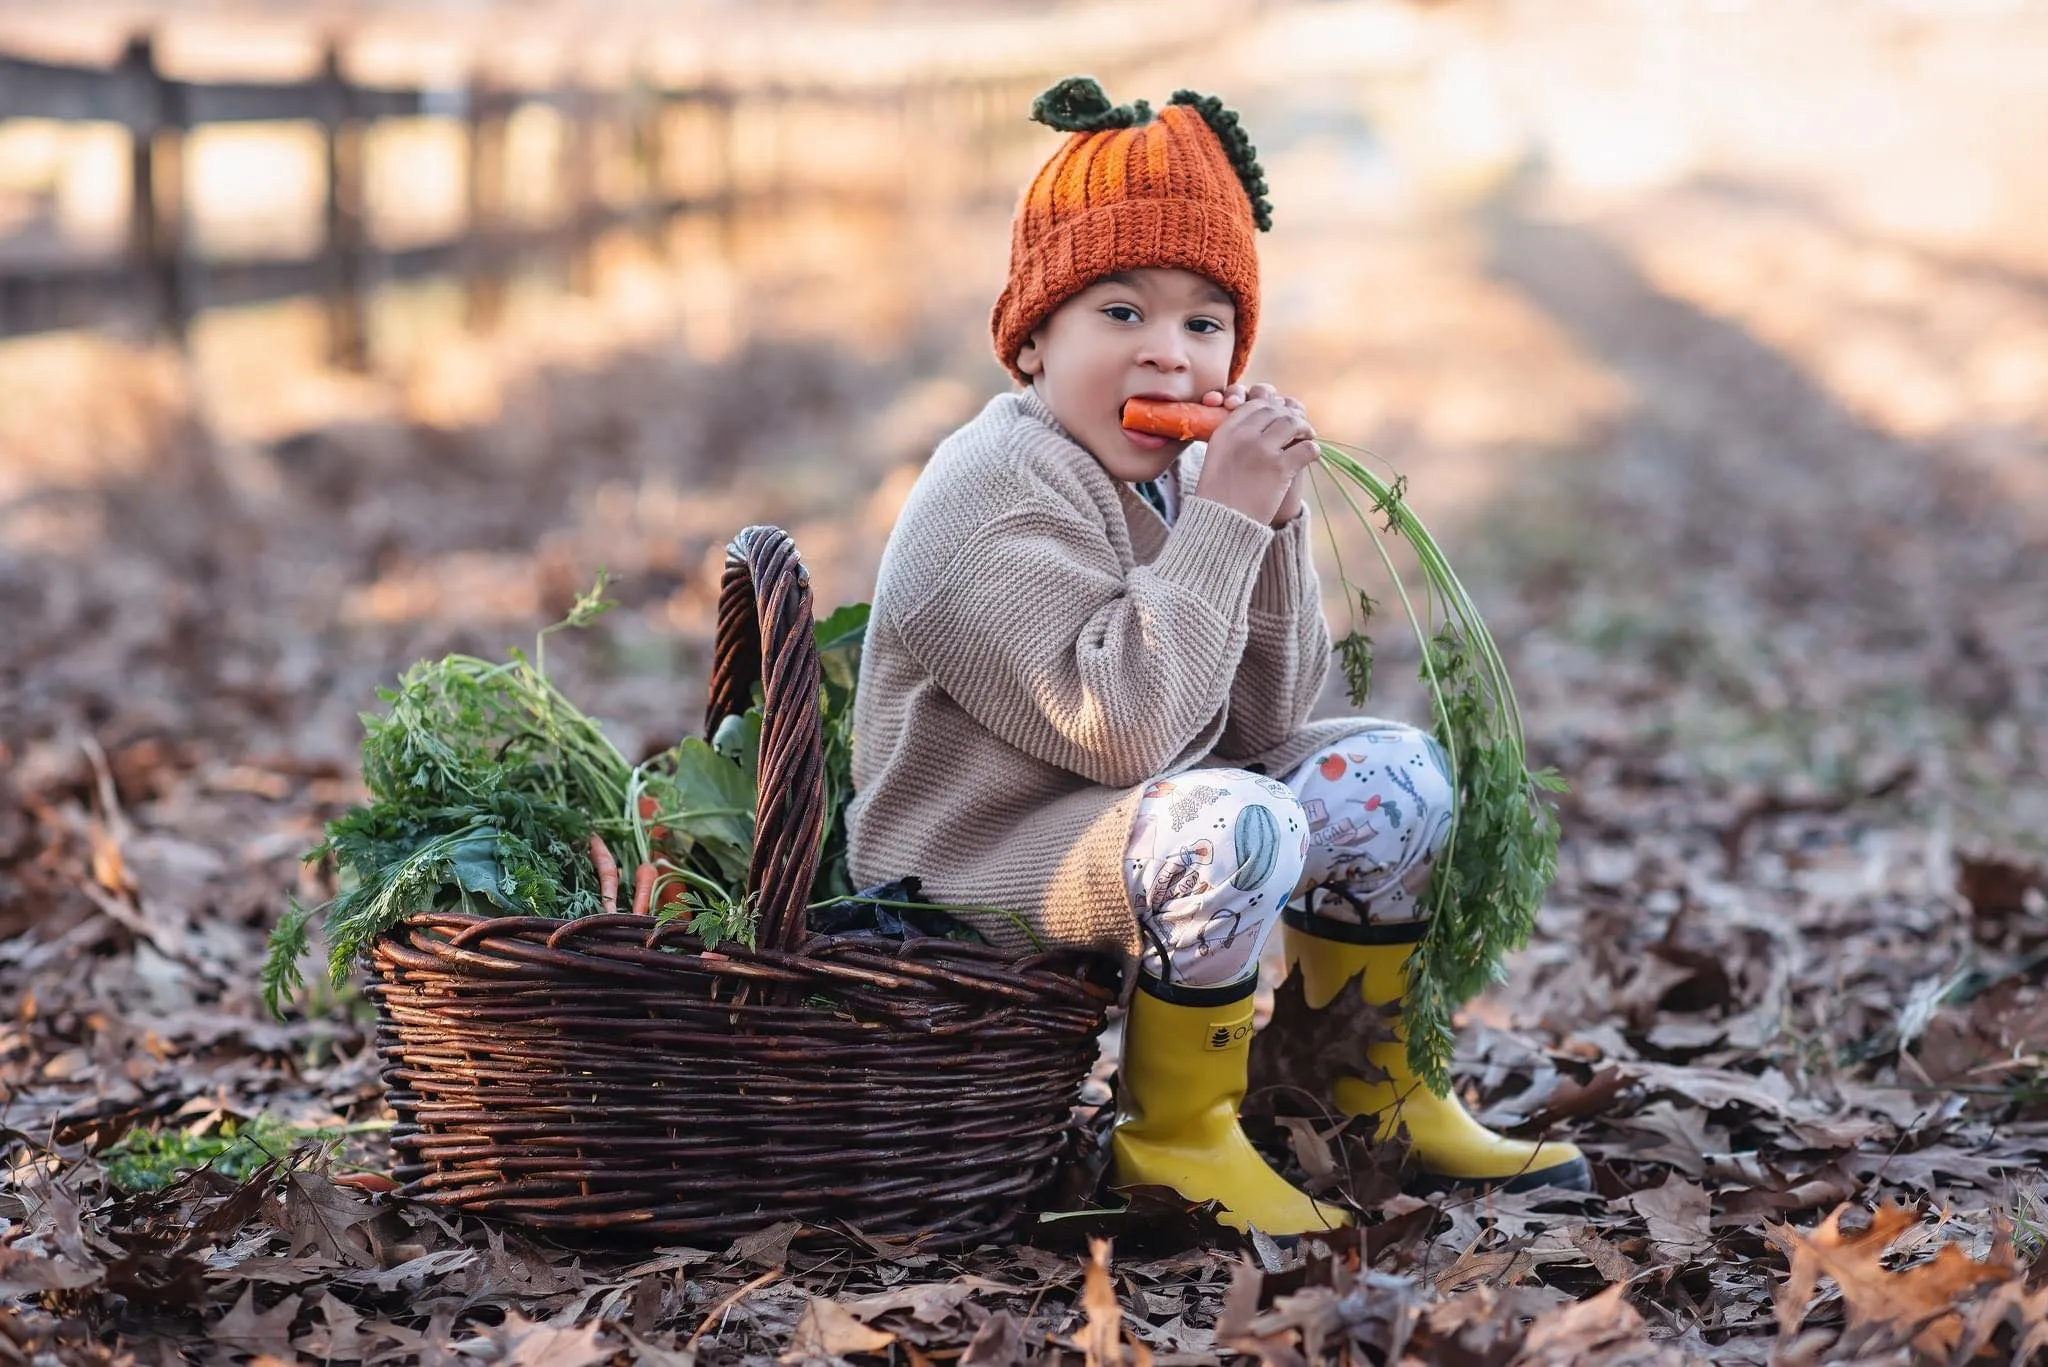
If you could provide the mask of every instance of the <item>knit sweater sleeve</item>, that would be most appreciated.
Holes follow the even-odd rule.
[[[1322,607],[1319,581],[1313,561],[1307,508],[1276,531],[1262,559],[1249,604],[1247,642],[1229,696],[1228,721],[1216,747],[1218,757],[1245,760],[1271,750],[1306,723],[1324,685],[1330,665],[1331,642]]]
[[[900,613],[898,626],[906,646],[950,697],[982,726],[1019,750],[1105,786],[1130,787],[1166,769],[1224,706],[1245,645],[1254,580],[1274,535],[1268,527],[1217,502],[1191,497],[1154,562],[1125,571],[1104,527],[1080,509],[1046,497],[1031,497],[992,520],[960,548],[926,593]]]

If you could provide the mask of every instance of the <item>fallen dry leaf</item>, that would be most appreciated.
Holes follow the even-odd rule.
[[[793,1367],[840,1363],[849,1355],[881,1352],[896,1341],[895,1334],[866,1325],[850,1310],[827,1298],[814,1295],[808,1298],[805,1310],[780,1361]]]
[[[309,1171],[293,1171],[285,1177],[283,1194],[294,1254],[311,1253],[360,1267],[375,1267],[375,1257],[367,1238],[356,1231],[378,1217],[379,1209],[367,1200],[339,1188],[323,1174]]]
[[[595,1320],[576,1326],[560,1326],[532,1321],[515,1309],[507,1312],[504,1322],[489,1333],[488,1342],[497,1350],[492,1359],[504,1367],[589,1367],[612,1357],[616,1350],[598,1342],[603,1325]]]
[[[1023,1328],[1016,1316],[1007,1311],[995,1311],[969,1341],[960,1359],[960,1367],[1020,1367],[1026,1359]]]
[[[1122,1309],[1109,1275],[1110,1241],[1102,1239],[1091,1239],[1090,1255],[1086,1268],[1082,1302],[1086,1317],[1082,1338],[1082,1345],[1087,1367],[1122,1367]]]
[[[256,1309],[254,1285],[248,1285],[229,1312],[210,1327],[210,1335],[215,1341],[244,1352],[273,1355],[282,1358],[296,1360],[290,1328],[300,1309],[300,1297],[292,1293],[266,1312]]]
[[[1247,1116],[1302,1115],[1320,1119],[1337,1113],[1329,1099],[1330,1086],[1340,1078],[1355,1077],[1369,1082],[1383,1080],[1387,1074],[1371,1063],[1366,1053],[1372,1045],[1394,1039],[1388,1011],[1366,1001],[1353,978],[1321,1009],[1307,1006],[1304,982],[1297,967],[1275,989],[1270,1022],[1253,1037],[1244,1112]]]
[[[1772,1228],[1771,1235],[1788,1253],[1791,1274],[1776,1295],[1776,1310],[1782,1343],[1801,1325],[1818,1279],[1827,1276],[1839,1288],[1851,1329],[1878,1333],[1893,1346],[1907,1344],[1930,1357],[1946,1361],[1967,1329],[1969,1304],[1983,1287],[2016,1281],[2020,1276],[2008,1243],[1994,1249],[1991,1261],[1973,1261],[1954,1243],[1942,1243],[1932,1260],[1895,1270],[1885,1268],[1881,1261],[1888,1247],[1921,1221],[1915,1210],[1889,1203],[1872,1213],[1868,1229],[1847,1235],[1841,1230],[1842,1217],[1854,1207],[1839,1206],[1809,1234],[1783,1225]]]
[[[1602,1364],[1626,1364],[1630,1367],[1687,1367],[1688,1357],[1674,1346],[1654,1344],[1641,1315],[1624,1298],[1624,1287],[1615,1285],[1588,1299],[1562,1306],[1538,1316],[1529,1326],[1515,1361],[1516,1367],[1598,1367]]]
[[[99,1283],[105,1276],[105,1270],[96,1264],[82,1264],[65,1257],[42,1257],[17,1248],[0,1247],[0,1300],[9,1300],[48,1291],[76,1290]]]
[[[313,1310],[321,1321],[296,1345],[305,1352],[322,1360],[358,1361],[364,1358],[380,1337],[375,1332],[365,1333],[362,1328],[363,1320],[354,1307],[323,1291]]]
[[[791,1242],[803,1226],[798,1221],[783,1221],[771,1225],[754,1234],[746,1236],[734,1242],[725,1255],[728,1260],[749,1263],[764,1268],[780,1268],[788,1265]]]
[[[1709,1197],[1702,1188],[1673,1174],[1658,1187],[1636,1192],[1616,1203],[1629,1206],[1645,1217],[1656,1252],[1666,1261],[1683,1264],[1709,1251],[1714,1244]]]

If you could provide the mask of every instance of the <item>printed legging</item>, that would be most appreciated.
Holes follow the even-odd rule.
[[[1283,781],[1244,770],[1201,767],[1149,784],[1137,808],[1125,863],[1126,882],[1140,926],[1143,969],[1157,978],[1189,986],[1223,986],[1253,974],[1264,945],[1290,896],[1300,895],[1311,910],[1345,920],[1375,924],[1414,920],[1424,914],[1429,876],[1451,824],[1454,795],[1444,754],[1434,737],[1411,726],[1379,722],[1310,757]]]

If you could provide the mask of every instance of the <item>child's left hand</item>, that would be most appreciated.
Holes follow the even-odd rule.
[[[1296,399],[1280,394],[1274,386],[1262,382],[1248,386],[1241,383],[1235,383],[1222,390],[1210,390],[1203,395],[1201,401],[1207,406],[1221,406],[1233,411],[1252,399],[1276,399],[1306,417],[1305,407]],[[1296,476],[1283,498],[1270,525],[1280,527],[1290,521],[1302,510],[1304,486],[1309,474],[1309,467],[1304,467]]]

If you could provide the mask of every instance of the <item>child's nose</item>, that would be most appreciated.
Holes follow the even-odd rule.
[[[1148,330],[1142,341],[1137,359],[1140,364],[1168,371],[1186,370],[1191,362],[1180,329],[1176,328]]]

